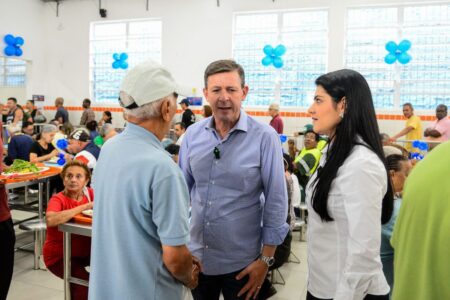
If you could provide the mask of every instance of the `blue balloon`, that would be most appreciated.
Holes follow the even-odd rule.
[[[400,63],[402,64],[406,64],[410,62],[411,58],[411,57],[408,53],[404,52],[400,53],[402,54],[399,54],[397,58]]]
[[[57,161],[57,163],[58,165],[63,166],[66,162],[67,161],[63,158],[59,158]]]
[[[269,56],[273,55],[273,51],[274,51],[273,47],[269,45],[267,45],[263,48],[263,52],[268,56]]]
[[[398,51],[399,50],[403,52],[408,51],[411,47],[411,42],[408,40],[403,40],[399,43],[398,47]]]
[[[129,68],[128,67],[128,63],[124,61],[121,61],[120,64],[120,68],[125,69]]]
[[[397,44],[395,42],[391,41],[389,41],[386,45],[385,47],[388,52],[394,54],[397,50]]]
[[[9,45],[13,45],[15,41],[15,39],[13,35],[10,34],[6,34],[8,35],[5,35],[4,40],[5,43]]]
[[[21,48],[17,47],[16,49],[15,47],[15,55],[18,56],[22,56],[23,52]]]
[[[112,55],[113,59],[117,61],[118,60],[120,60],[120,57],[118,53],[115,53]]]
[[[277,46],[274,50],[274,55],[277,56],[281,56],[285,54],[286,52],[286,47],[283,45],[281,44]]]
[[[423,151],[429,150],[428,149],[428,144],[424,142],[420,142],[418,148]]]
[[[389,53],[389,54],[385,56],[384,61],[388,64],[393,64],[397,59],[396,55],[391,53]]]
[[[410,158],[413,159],[414,159],[418,160],[420,155],[420,154],[416,152],[412,152],[411,154],[410,152]]]
[[[60,149],[66,149],[68,146],[68,141],[65,139],[59,139],[58,141],[57,139],[56,146]],[[64,158],[64,155],[63,156]]]
[[[269,56],[267,56],[263,58],[262,61],[262,65],[267,66],[268,66],[273,63],[271,62],[273,61],[271,57]]]
[[[7,46],[4,50],[5,55],[10,56],[11,56],[15,55],[16,51],[16,48],[13,46]]]
[[[274,67],[278,69],[283,67],[284,64],[282,59],[279,57],[274,57],[273,59],[273,63]]]
[[[120,60],[124,61],[125,60],[128,58],[128,54],[126,53],[121,53],[120,56]]]
[[[420,142],[419,140],[416,140],[412,142],[412,146],[415,148],[419,148]]]
[[[120,61],[114,61],[112,64],[113,69],[118,69],[120,67],[121,63]]]
[[[283,134],[281,134],[279,135],[281,143],[285,143],[287,140],[287,136]]]
[[[24,40],[23,38],[19,36],[20,37],[16,37],[14,43],[15,45],[19,45],[20,46],[24,44]]]

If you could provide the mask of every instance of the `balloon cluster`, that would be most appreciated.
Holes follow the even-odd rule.
[[[283,67],[284,63],[283,59],[280,57],[285,54],[287,49],[284,45],[280,44],[274,48],[270,45],[266,45],[263,49],[264,54],[266,55],[262,60],[262,65],[267,66],[271,65],[271,64],[276,68],[278,69]]]
[[[422,142],[418,140],[416,140],[412,142],[412,146],[415,148],[418,148],[419,150],[426,151],[428,150],[428,144],[426,142]]]
[[[422,142],[418,140],[416,140],[412,142],[412,146],[420,150],[420,153],[416,152],[412,152],[410,155],[410,158],[413,159],[418,160],[422,160],[424,157],[424,151],[425,153],[428,149],[428,145],[426,142]]]
[[[67,155],[66,148],[67,148],[69,144],[67,139],[65,135],[61,133],[57,132],[59,133],[56,133],[52,141],[52,145],[57,149],[59,153],[58,156],[57,164],[61,166],[65,164],[66,162],[65,155]]]
[[[411,47],[411,42],[408,40],[402,40],[398,45],[394,42],[390,40],[387,44],[386,42],[385,48],[389,53],[385,56],[384,61],[388,64],[392,64],[396,62],[398,59],[398,62],[402,64],[406,64],[410,62],[412,58],[407,52]]]
[[[65,156],[65,152],[64,150],[68,147],[68,143],[67,139],[63,138],[56,140],[56,147],[60,152],[58,156],[60,158],[57,160],[57,164],[61,166],[65,164],[66,163]]]
[[[4,38],[4,41],[7,45],[4,50],[4,54],[7,56],[22,56],[23,52],[21,48],[20,47],[24,44],[24,40],[23,38],[19,36],[15,37],[11,34],[7,34]]]
[[[128,68],[128,64],[127,60],[128,58],[128,54],[126,53],[115,53],[111,56],[113,57],[114,61],[112,64],[112,68],[115,69],[119,69],[119,68],[123,69],[127,69]]]
[[[65,165],[66,162],[64,153],[59,153],[58,157],[60,158],[57,160],[57,164],[61,166]]]
[[[56,144],[57,148],[62,150],[67,148],[68,147],[68,143],[67,139],[63,138],[62,139],[58,139],[56,142]]]

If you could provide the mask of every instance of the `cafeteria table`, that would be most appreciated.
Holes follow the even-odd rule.
[[[70,289],[70,283],[86,286],[89,286],[88,281],[77,278],[71,276],[71,235],[73,234],[85,236],[91,236],[92,232],[92,226],[90,225],[79,224],[71,222],[58,225],[58,229],[64,233],[63,245],[64,261],[64,300],[71,300]]]
[[[49,200],[50,188],[49,183],[52,178],[59,175],[62,169],[59,167],[52,166],[48,166],[48,170],[44,171],[40,173],[21,176],[16,176],[0,175],[0,181],[4,183],[6,189],[25,188],[32,186],[37,184],[39,189],[38,196],[38,215],[39,219],[43,219],[44,214],[43,209],[43,187],[45,182],[47,190],[46,197],[46,202],[50,201]]]
[[[6,175],[0,175],[0,182],[2,182],[7,190],[18,188],[24,188],[27,190],[28,187],[38,184],[38,219],[42,221],[44,220],[44,195],[43,191],[45,182],[46,186],[46,203],[49,201],[50,187],[49,183],[51,179],[60,174],[62,169],[59,167],[48,166],[49,169],[40,173],[14,177]],[[36,253],[36,248],[34,254],[37,259],[39,260],[43,242],[44,236],[42,230],[38,236],[37,234],[38,239],[37,244],[41,245],[40,246],[39,253]],[[20,223],[30,220],[36,218],[34,217],[21,221]]]

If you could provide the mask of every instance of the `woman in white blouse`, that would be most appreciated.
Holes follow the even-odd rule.
[[[343,69],[320,76],[316,81],[316,90],[313,103],[309,109],[313,121],[314,131],[320,134],[328,136],[330,141],[328,146],[322,150],[322,156],[317,170],[312,176],[306,188],[309,217],[308,230],[308,259],[309,271],[307,300],[320,299],[348,300],[377,299],[389,299],[389,287],[383,274],[380,253],[381,224],[389,221],[393,208],[393,195],[386,168],[370,88],[362,75],[352,70]]]

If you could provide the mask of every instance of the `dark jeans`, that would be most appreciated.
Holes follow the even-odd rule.
[[[389,294],[385,295],[366,295],[364,299],[365,300],[389,300]],[[317,298],[310,294],[308,290],[306,300],[333,300],[331,299],[325,299]]]
[[[221,291],[225,300],[232,300],[245,299],[245,294],[240,297],[236,296],[239,292],[244,286],[248,281],[248,275],[240,280],[236,280],[235,277],[242,271],[240,270],[238,271],[221,275],[205,275],[202,273],[200,273],[199,278],[199,283],[197,287],[192,292],[194,300],[219,300]],[[262,298],[258,297],[257,299],[259,300]]]
[[[71,267],[72,275],[77,278],[85,280],[89,280],[89,274],[86,270],[85,267],[90,265],[90,258],[86,258],[72,257],[71,263]],[[88,287],[76,284],[71,283],[70,285],[71,295],[71,299],[78,300],[88,300]],[[63,260],[62,260],[50,266],[47,266],[48,270],[55,275],[63,279],[64,277],[64,264]]]
[[[0,287],[0,300],[5,300],[7,296],[9,289],[12,277],[14,264],[14,256],[15,234],[13,224],[11,219],[1,222],[0,223]]]

